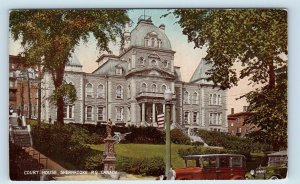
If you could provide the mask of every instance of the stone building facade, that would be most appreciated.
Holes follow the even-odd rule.
[[[127,28],[124,33],[125,43],[118,56],[112,55],[102,55],[97,61],[100,65],[91,73],[82,72],[82,66],[74,54],[70,60],[65,73],[65,82],[74,84],[77,91],[78,100],[73,104],[66,104],[65,109],[65,122],[84,123],[101,123],[111,119],[114,124],[144,126],[157,126],[157,115],[165,112],[164,92],[168,87],[173,93],[171,115],[172,122],[176,125],[190,129],[204,129],[218,131],[227,132],[227,91],[221,90],[205,79],[209,76],[205,73],[211,66],[202,60],[188,83],[182,81],[179,67],[174,66],[174,57],[175,51],[172,50],[170,41],[165,33],[165,25],[156,26],[152,23],[151,18],[144,19],[140,19],[136,27],[130,33]],[[56,111],[55,107],[45,100],[42,112],[42,117],[47,121],[51,118],[52,123],[56,118]],[[48,97],[54,88],[52,82],[51,76],[46,74],[44,78],[45,89],[44,96]]]

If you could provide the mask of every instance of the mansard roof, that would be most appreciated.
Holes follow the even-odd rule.
[[[133,46],[144,46],[145,41],[144,40],[148,35],[155,34],[156,37],[161,40],[162,44],[161,49],[171,50],[171,44],[167,36],[164,31],[159,28],[152,23],[152,21],[147,19],[148,20],[143,20],[139,21],[137,26],[132,30],[131,34],[131,38],[130,45]]]
[[[78,66],[82,67],[82,66],[77,57],[75,53],[72,53],[71,57],[69,58],[69,62],[65,65],[68,66]]]
[[[98,68],[93,72],[91,73],[95,74],[110,75],[115,75],[115,72],[116,68],[121,67],[125,72],[127,69],[127,62],[117,59],[110,59],[107,61]]]
[[[192,76],[190,80],[190,82],[194,82],[199,80],[202,79],[206,79],[210,76],[205,73],[212,68],[212,64],[211,63],[207,63],[207,61],[203,59],[202,58],[198,66]]]

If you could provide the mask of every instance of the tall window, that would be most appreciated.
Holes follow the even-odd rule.
[[[147,84],[146,83],[142,83],[141,90],[142,92],[146,92],[147,90]]]
[[[104,108],[102,107],[98,107],[97,112],[98,110],[97,115],[98,116],[97,119],[99,121],[103,121],[104,119]]]
[[[157,63],[156,60],[153,59],[151,62],[152,67],[153,66],[156,66]]]
[[[162,85],[161,90],[163,94],[167,88],[166,85]]]
[[[184,104],[190,104],[190,99],[189,92],[185,91],[184,94]]]
[[[169,62],[166,60],[163,61],[163,66],[164,68],[168,68],[169,66]]]
[[[210,113],[209,116],[209,124],[214,125],[221,125],[222,123],[222,113]]]
[[[162,44],[162,41],[160,40],[158,40],[158,48],[160,48]]]
[[[104,91],[104,87],[101,83],[99,86],[98,84],[97,91],[97,97],[100,98],[104,98],[105,94]]]
[[[155,47],[155,38],[151,38],[151,47]]]
[[[86,109],[86,120],[88,121],[92,121],[93,119],[93,107],[91,106],[87,106]]]
[[[117,107],[116,110],[116,121],[123,121],[123,115],[124,117],[123,111],[123,107]]]
[[[86,84],[86,97],[91,97],[89,98],[93,97],[93,87],[91,83],[87,83],[89,84]]]
[[[190,124],[190,112],[186,111],[184,113],[184,123],[186,124]]]
[[[131,121],[131,108],[129,106],[127,109],[127,121]]]
[[[217,102],[218,100],[218,105],[222,105],[222,101],[221,96],[222,95],[218,94],[218,98]]]
[[[122,68],[117,67],[116,70],[116,74],[118,75],[122,75]]]
[[[145,41],[144,45],[145,43],[145,46],[149,46],[149,42],[148,44],[149,40],[148,38],[145,38],[144,42]]]
[[[118,85],[120,86],[117,86],[116,93],[116,99],[123,99],[123,90],[122,86]]]
[[[152,92],[157,92],[157,88],[156,84],[152,84],[152,85],[151,89],[152,87]]]
[[[193,104],[198,104],[198,99],[199,101],[198,94],[196,91],[193,95]]]
[[[139,63],[140,65],[144,65],[144,58],[142,57],[139,58]]]
[[[198,112],[193,112],[193,123],[196,124],[198,123]]]
[[[209,97],[209,105],[222,105],[222,98],[220,94],[210,94]]]

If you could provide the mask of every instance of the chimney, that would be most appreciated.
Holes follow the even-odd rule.
[[[162,23],[159,27],[159,29],[163,32],[165,32],[165,25],[163,24]]]
[[[231,114],[234,114],[234,108],[231,108]]]

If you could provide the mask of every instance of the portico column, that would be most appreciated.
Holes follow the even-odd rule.
[[[145,103],[142,103],[142,123],[145,123]]]
[[[163,112],[165,115],[165,104],[163,104]]]
[[[155,103],[153,103],[152,108],[152,126],[155,126],[156,121],[155,123],[156,118],[155,109]]]

